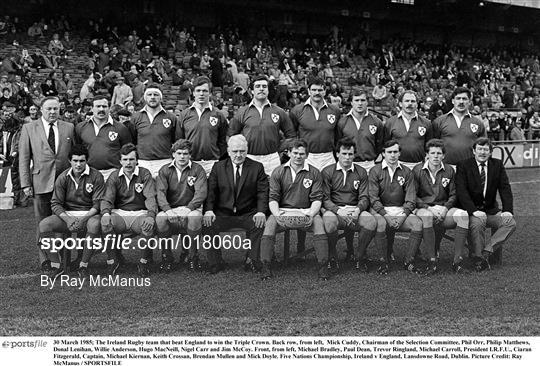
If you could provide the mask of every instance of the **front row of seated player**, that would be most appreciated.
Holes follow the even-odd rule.
[[[481,138],[472,146],[474,158],[460,162],[455,173],[452,167],[443,164],[445,149],[441,140],[430,140],[426,145],[426,160],[410,170],[399,162],[400,146],[395,140],[386,141],[382,154],[383,160],[368,172],[353,162],[356,146],[353,140],[345,138],[338,142],[336,152],[338,162],[319,171],[307,163],[307,143],[301,139],[293,140],[288,149],[290,160],[276,169],[268,180],[262,164],[247,158],[247,140],[241,135],[234,135],[228,141],[228,158],[215,164],[207,181],[204,169],[190,160],[191,142],[180,139],[171,148],[173,160],[161,168],[155,182],[147,169],[137,166],[137,148],[129,143],[121,148],[121,168],[113,172],[105,184],[100,173],[85,163],[89,153],[80,144],[73,148],[70,155],[71,168],[63,172],[56,181],[52,204],[54,214],[40,222],[41,238],[74,232],[94,238],[110,234],[133,233],[148,239],[154,236],[168,238],[181,232],[187,236],[188,247],[186,260],[191,271],[200,269],[199,253],[206,252],[209,273],[217,273],[226,268],[219,247],[197,252],[195,243],[201,243],[201,235],[216,236],[233,228],[242,228],[251,242],[244,264],[245,269],[260,272],[262,280],[272,278],[271,264],[277,232],[289,229],[300,229],[313,233],[313,245],[318,263],[318,278],[328,280],[330,270],[337,268],[336,246],[340,229],[359,232],[355,253],[356,269],[368,272],[367,247],[373,238],[379,253],[378,273],[387,274],[389,270],[388,237],[399,231],[410,232],[403,267],[410,272],[432,274],[437,272],[438,247],[446,229],[456,227],[453,269],[456,273],[468,272],[463,259],[467,237],[472,251],[474,268],[478,271],[489,269],[488,257],[513,233],[516,224],[512,214],[512,193],[502,162],[490,157],[492,148],[489,139]],[[118,251],[107,247],[108,274],[116,275],[121,261]],[[170,247],[162,247],[160,270],[166,272],[173,270],[174,257]],[[141,249],[138,272],[142,276],[148,276],[152,250]],[[92,250],[85,248],[79,263],[79,276],[87,276]],[[58,254],[51,251],[52,278],[63,274]],[[422,252],[427,264],[422,266],[417,260],[423,238]],[[486,227],[496,229],[488,243],[485,237]],[[496,201],[497,191],[502,199],[502,213]]]

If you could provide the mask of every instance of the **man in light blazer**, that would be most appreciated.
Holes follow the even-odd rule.
[[[472,148],[474,157],[461,161],[457,164],[456,183],[456,189],[458,200],[458,207],[467,211],[470,217],[469,224],[469,242],[473,245],[476,271],[482,271],[490,268],[488,260],[490,255],[502,245],[516,229],[516,222],[513,215],[513,198],[510,184],[502,160],[491,158],[492,148],[490,140],[484,136],[475,141]],[[486,242],[485,234],[486,226],[496,230],[492,235],[490,241]],[[498,191],[502,205],[501,211],[496,200]]]
[[[27,196],[34,195],[34,212],[37,224],[44,218],[52,215],[51,202],[55,180],[61,172],[70,167],[68,155],[74,142],[74,128],[73,124],[58,120],[60,112],[60,105],[57,97],[47,97],[42,101],[41,108],[42,117],[37,121],[25,124],[22,128],[19,147],[19,164],[21,187]],[[42,270],[50,270],[50,263],[44,251],[39,250],[39,257]],[[39,241],[39,230],[36,224],[36,241]]]

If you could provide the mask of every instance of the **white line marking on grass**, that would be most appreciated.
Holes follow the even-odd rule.
[[[35,277],[39,275],[38,273],[23,273],[21,274],[17,274],[2,276],[0,276],[0,280],[22,279],[23,279]]]
[[[532,180],[530,181],[513,182],[509,182],[512,184],[525,184],[540,183],[540,180]]]

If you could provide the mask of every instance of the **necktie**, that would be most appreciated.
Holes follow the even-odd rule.
[[[481,166],[480,175],[482,190],[483,194],[484,194],[486,179],[485,163],[484,162],[480,164]]]
[[[48,139],[48,143],[54,154],[56,154],[55,145],[55,137],[54,128],[53,130],[54,123],[49,123],[49,130]]]
[[[238,164],[236,165],[235,180],[235,196],[239,195],[238,194],[239,185],[240,177],[240,165]]]

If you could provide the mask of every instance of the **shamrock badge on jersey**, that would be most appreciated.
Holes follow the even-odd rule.
[[[377,126],[373,125],[369,125],[369,130],[372,135],[374,135],[377,131]]]
[[[447,187],[448,183],[449,185],[450,179],[448,178],[442,178],[441,183],[443,187]]]
[[[194,176],[188,176],[187,178],[187,182],[188,186],[193,186],[196,180],[196,177]]]
[[[211,125],[212,126],[216,126],[218,122],[218,118],[216,117],[211,116],[209,119],[209,121]]]
[[[169,128],[171,126],[171,122],[172,123],[170,119],[164,118],[163,121],[163,125],[165,128]]]
[[[359,186],[359,180],[354,180],[353,183],[354,189],[357,190]]]
[[[328,114],[327,117],[328,122],[332,124],[334,124],[336,119],[336,116],[333,114]]]
[[[85,188],[88,193],[92,193],[93,191],[93,184],[91,183],[86,183],[86,184]]]
[[[143,191],[144,185],[143,183],[135,183],[135,190],[137,193],[141,193]]]
[[[110,141],[114,141],[118,137],[118,133],[113,131],[109,131],[108,136],[110,140]]]
[[[400,176],[398,176],[397,179],[399,185],[402,186],[404,186],[402,185],[406,182],[405,181],[404,177]]]
[[[272,113],[271,116],[272,120],[274,123],[278,123],[278,122],[280,118],[278,114]]]
[[[421,126],[418,127],[418,132],[420,136],[424,136],[426,132],[426,128]]]
[[[303,182],[303,186],[307,189],[311,187],[313,182],[313,180],[312,179],[304,178]]]
[[[478,130],[479,126],[476,124],[471,123],[470,126],[471,131],[474,133],[476,133]]]

